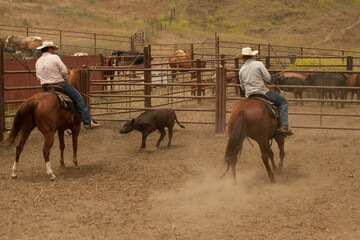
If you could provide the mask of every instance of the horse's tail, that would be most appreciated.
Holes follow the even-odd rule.
[[[38,102],[32,99],[28,99],[23,102],[18,109],[14,117],[14,118],[11,131],[7,139],[7,141],[11,144],[15,141],[20,132],[26,127],[30,128],[29,127],[33,128],[34,124],[34,116],[33,114],[34,110],[37,106]]]
[[[175,113],[175,118],[176,122],[181,128],[185,128],[185,126],[181,125],[178,120],[176,116],[176,115]]]
[[[234,122],[233,126],[232,131],[230,134],[228,142],[226,149],[225,157],[225,161],[227,164],[227,168],[225,172],[222,176],[221,179],[227,173],[229,169],[231,164],[235,165],[239,154],[241,154],[243,142],[246,136],[246,119],[245,112],[241,111],[240,111]]]

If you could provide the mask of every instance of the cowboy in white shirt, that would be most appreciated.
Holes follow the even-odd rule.
[[[55,50],[58,50],[58,47],[52,42],[48,41],[44,41],[41,47],[37,47],[42,51],[42,55],[36,62],[35,69],[36,67],[36,74],[45,92],[47,85],[58,85],[64,89],[64,93],[70,97],[75,103],[82,119],[86,129],[91,129],[99,126],[99,124],[95,123],[91,118],[87,108],[81,95],[71,84],[66,81],[67,72],[68,72],[67,68],[58,55],[54,54]]]
[[[244,65],[240,68],[239,73],[239,78],[240,86],[245,93],[247,98],[253,94],[259,94],[267,96],[269,100],[275,104],[278,107],[279,111],[280,128],[278,130],[279,132],[287,134],[291,133],[288,127],[288,103],[285,98],[280,95],[267,87],[266,83],[271,83],[271,77],[268,71],[264,65],[261,61],[255,61],[252,57],[259,52],[256,50],[252,51],[250,47],[242,48],[242,53],[238,54],[239,59],[241,56],[244,61]]]

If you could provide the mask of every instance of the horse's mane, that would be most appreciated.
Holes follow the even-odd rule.
[[[78,90],[80,89],[80,82],[79,84],[80,77],[80,73],[79,69],[74,68],[74,69],[69,70],[67,76],[67,81]]]

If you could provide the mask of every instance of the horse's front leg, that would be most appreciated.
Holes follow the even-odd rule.
[[[52,181],[56,179],[56,177],[53,172],[51,166],[49,159],[50,154],[50,150],[53,145],[54,141],[54,139],[55,131],[48,132],[44,133],[45,143],[44,141],[43,150],[43,154],[47,170],[47,173]]]
[[[73,162],[76,168],[77,167],[79,166],[77,159],[77,153],[78,141],[78,137],[80,132],[81,126],[81,124],[76,124],[78,125],[74,125],[73,134],[72,133],[73,149]]]
[[[65,147],[64,138],[64,131],[62,130],[58,130],[58,134],[60,149],[61,153],[60,160],[60,164],[63,168],[65,166],[64,161],[64,151]]]

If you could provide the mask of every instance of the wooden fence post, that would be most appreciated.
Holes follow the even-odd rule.
[[[266,56],[265,59],[265,67],[268,69],[270,69],[270,65],[271,67],[270,62],[270,56]]]
[[[197,84],[201,84],[201,70],[196,70],[196,74]],[[197,90],[197,96],[201,96],[201,94],[202,86],[198,85]],[[201,61],[202,60],[198,59],[196,61],[196,66],[197,68],[201,68]],[[197,101],[199,103],[201,103],[201,98],[198,98]]]
[[[224,67],[217,67],[216,70],[216,106],[215,113],[216,117],[215,122],[215,132],[218,133],[222,133],[225,131],[226,125],[226,84],[225,77],[226,71]]]
[[[216,59],[219,59],[220,51],[220,41],[218,36],[216,36],[215,43],[215,51]],[[219,66],[219,62],[217,60],[216,62],[216,66]]]
[[[351,56],[347,56],[347,69],[348,71],[352,71],[353,69],[353,57]]]
[[[151,107],[151,97],[146,97],[151,95],[151,90],[152,86],[148,84],[151,84],[151,71],[146,69],[151,69],[151,58],[150,54],[149,47],[144,47],[144,69],[145,67],[144,74],[144,83],[146,84],[144,87],[144,95],[146,95],[144,101],[144,106],[148,108]]]
[[[239,71],[236,71],[235,76],[235,81],[234,83],[239,85],[236,88],[235,93],[238,97],[239,94],[241,97],[245,97],[245,96],[242,91],[240,87],[239,78]],[[235,65],[234,63],[235,69],[239,69],[239,58],[237,57],[235,57]]]
[[[88,108],[88,111],[91,112],[90,93],[90,76],[89,71],[90,73],[89,67],[85,65],[84,64],[80,70],[80,92],[82,95],[85,103]]]
[[[191,45],[190,48],[191,46],[190,52],[191,50],[191,55],[190,55],[192,63],[191,61],[191,67],[194,67],[194,62],[193,64],[194,56],[194,47],[192,43]]]
[[[131,51],[135,51],[135,33],[134,35],[130,37],[130,47]]]
[[[62,32],[60,29],[59,34],[59,50],[61,53],[62,49]]]
[[[225,55],[226,54],[221,54],[221,65],[222,67],[226,67],[225,64],[226,66]]]
[[[94,55],[96,55],[97,48],[96,43],[96,34],[94,34]]]
[[[0,44],[0,142],[3,141],[4,137],[5,125],[5,110],[4,103],[5,105],[4,94],[4,70],[3,51],[3,47],[1,43]]]
[[[194,67],[194,47],[192,43],[190,46],[191,55],[190,53],[191,67],[192,68]],[[192,71],[191,72],[191,79],[197,78],[196,77],[196,73]],[[197,65],[197,63],[195,63],[196,67]],[[178,59],[177,60],[178,62]]]

